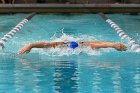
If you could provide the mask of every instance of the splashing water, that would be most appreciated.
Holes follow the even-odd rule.
[[[90,48],[92,47],[86,46],[82,46],[78,45],[80,46],[74,49],[71,49],[66,46],[68,45],[63,45],[65,46],[59,46],[54,48],[50,48],[40,49],[42,50],[38,49],[34,49],[37,53],[39,50],[40,54],[43,54],[49,56],[62,56],[66,55],[67,56],[74,55],[78,55],[82,53],[84,53],[90,55],[101,55],[101,52],[109,52],[110,50],[111,49],[107,49],[103,50],[105,49],[99,49],[101,50],[95,49],[97,50]],[[51,42],[69,42],[74,41],[78,42],[83,41],[89,42],[87,41],[96,41],[96,38],[92,36],[84,35],[78,36],[80,37],[75,37],[71,35],[67,35],[65,32],[64,34],[62,29],[62,36],[58,37],[56,36],[56,32],[51,38]]]
[[[100,51],[94,50],[92,48],[88,47],[83,48],[79,47],[75,49],[71,49],[67,47],[58,47],[54,48],[43,49],[39,52],[42,54],[50,56],[62,56],[67,55],[65,56],[75,55],[79,55],[81,53],[85,53],[89,55],[100,55],[101,54]],[[39,50],[37,49],[36,49],[37,51]]]
[[[60,33],[63,34],[59,37],[56,36],[56,32],[51,38],[51,41],[54,42],[65,42],[78,41],[82,41],[83,43],[83,41],[87,42],[90,41],[97,41],[97,39],[95,37],[87,35],[81,35],[77,37],[75,37],[72,35],[66,35],[68,34],[64,33],[64,29],[63,27]]]

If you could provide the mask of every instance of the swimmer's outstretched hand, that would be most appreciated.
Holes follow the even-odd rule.
[[[126,51],[127,49],[127,48],[124,44],[118,43],[117,43],[113,45],[114,48],[119,51]]]
[[[31,44],[27,44],[29,45],[26,45],[23,47],[19,49],[18,54],[22,54],[30,52],[30,51],[32,48]]]

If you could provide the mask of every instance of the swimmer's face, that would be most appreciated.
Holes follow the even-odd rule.
[[[78,44],[83,44],[85,42],[78,42]]]

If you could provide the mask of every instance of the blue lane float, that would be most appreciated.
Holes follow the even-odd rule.
[[[0,50],[3,50],[4,48],[4,44],[18,32],[24,25],[25,24],[36,14],[34,13],[32,13],[25,18],[13,28],[10,32],[5,35],[4,36],[4,37],[0,39]]]
[[[117,33],[121,39],[123,39],[127,40],[129,45],[130,45],[131,50],[134,50],[132,51],[140,53],[140,46],[138,43],[137,44],[135,40],[134,40],[125,33],[117,24],[107,17],[102,13],[99,13],[102,18],[109,24],[110,24],[111,27],[114,28],[114,29]]]

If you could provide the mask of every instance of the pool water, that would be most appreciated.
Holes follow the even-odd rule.
[[[114,30],[97,14],[62,14],[64,15],[56,14],[37,14],[26,24],[22,28],[16,35],[5,44],[5,50],[0,52],[0,93],[140,93],[140,54],[133,51],[130,48],[127,41],[121,40]],[[74,50],[70,50],[66,47],[61,47],[45,49],[33,49],[30,53],[22,55],[17,54],[18,49],[26,44],[34,42],[45,42],[43,41],[49,42],[72,41],[98,41],[119,42],[123,43],[128,46],[128,50],[124,52],[117,51],[114,49],[99,49],[95,50],[88,47],[80,47]],[[107,16],[115,22],[131,37],[140,45],[140,31],[139,33],[140,25],[140,15],[116,14],[107,14]],[[1,38],[8,32],[25,17],[28,15],[26,14],[14,14],[10,15],[0,15],[0,36]]]

